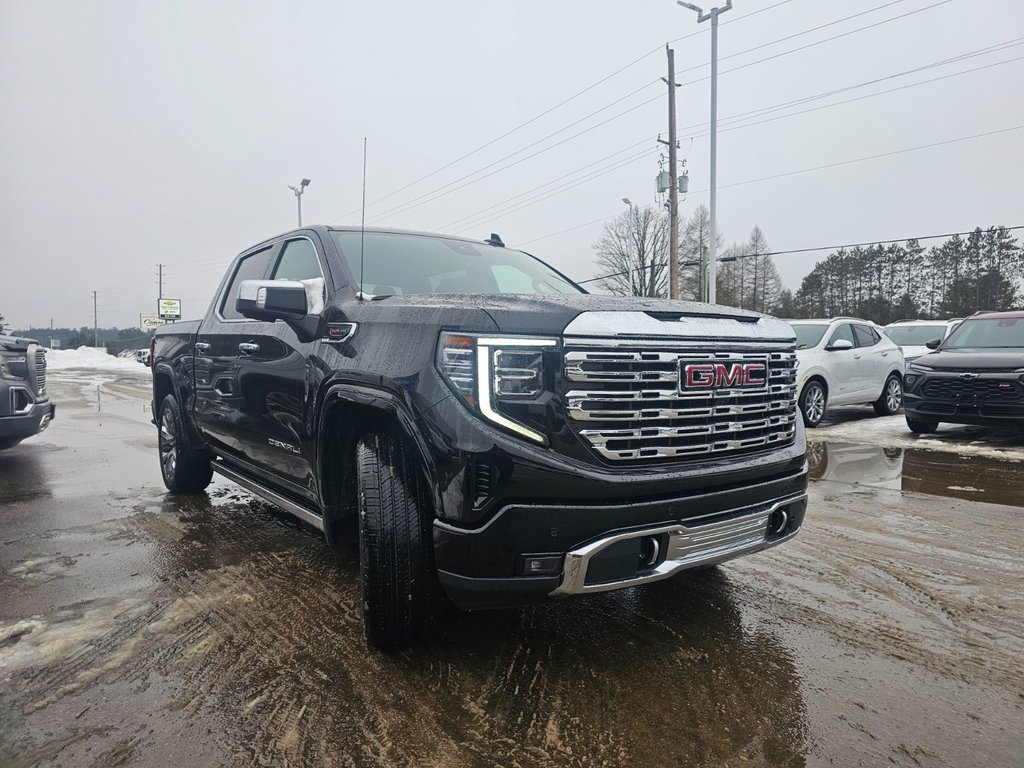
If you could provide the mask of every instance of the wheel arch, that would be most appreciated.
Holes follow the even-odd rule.
[[[358,500],[356,482],[356,445],[361,437],[374,432],[388,432],[400,435],[411,451],[431,500],[432,510],[441,510],[442,501],[435,478],[435,465],[411,409],[393,393],[359,384],[335,384],[324,390],[319,407],[316,470],[323,515],[325,535],[332,547],[343,539],[345,528],[354,523]]]

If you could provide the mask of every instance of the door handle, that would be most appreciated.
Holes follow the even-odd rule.
[[[254,353],[259,351],[260,348],[258,344],[252,343],[241,343],[237,346],[240,352],[245,355],[250,355]]]
[[[854,357],[854,359],[861,359],[861,355],[860,354],[856,354],[852,357]]]
[[[204,342],[197,342],[193,345],[196,352],[203,352],[207,351],[211,348],[211,344]]]

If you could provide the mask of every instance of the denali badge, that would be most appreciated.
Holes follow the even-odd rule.
[[[766,388],[768,375],[767,361],[756,361],[733,363],[697,363],[680,360],[680,390],[751,388]]]
[[[268,443],[272,446],[297,454],[300,454],[299,448],[295,446],[272,438],[268,438]]]

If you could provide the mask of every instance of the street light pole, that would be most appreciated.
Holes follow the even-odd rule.
[[[293,191],[297,200],[298,214],[298,226],[302,227],[302,214],[301,197],[304,192],[306,187],[310,184],[310,180],[307,178],[303,178],[298,187],[289,185],[289,189]]]
[[[687,2],[676,0],[679,5],[698,13],[698,24],[711,19],[712,40],[711,45],[711,106],[710,129],[710,210],[709,257],[707,263],[707,293],[706,302],[716,303],[716,264],[717,239],[716,212],[717,174],[716,162],[717,156],[717,80],[718,68],[717,43],[718,15],[732,9],[732,0],[726,0],[726,6],[713,8],[708,12],[704,12],[702,8]]]

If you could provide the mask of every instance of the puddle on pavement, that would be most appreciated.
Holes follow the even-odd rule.
[[[808,444],[808,460],[811,480],[826,480],[928,494],[932,495],[1024,507],[1024,466],[1017,462],[1002,461],[980,456],[965,456],[952,453],[848,443],[812,442]]]

